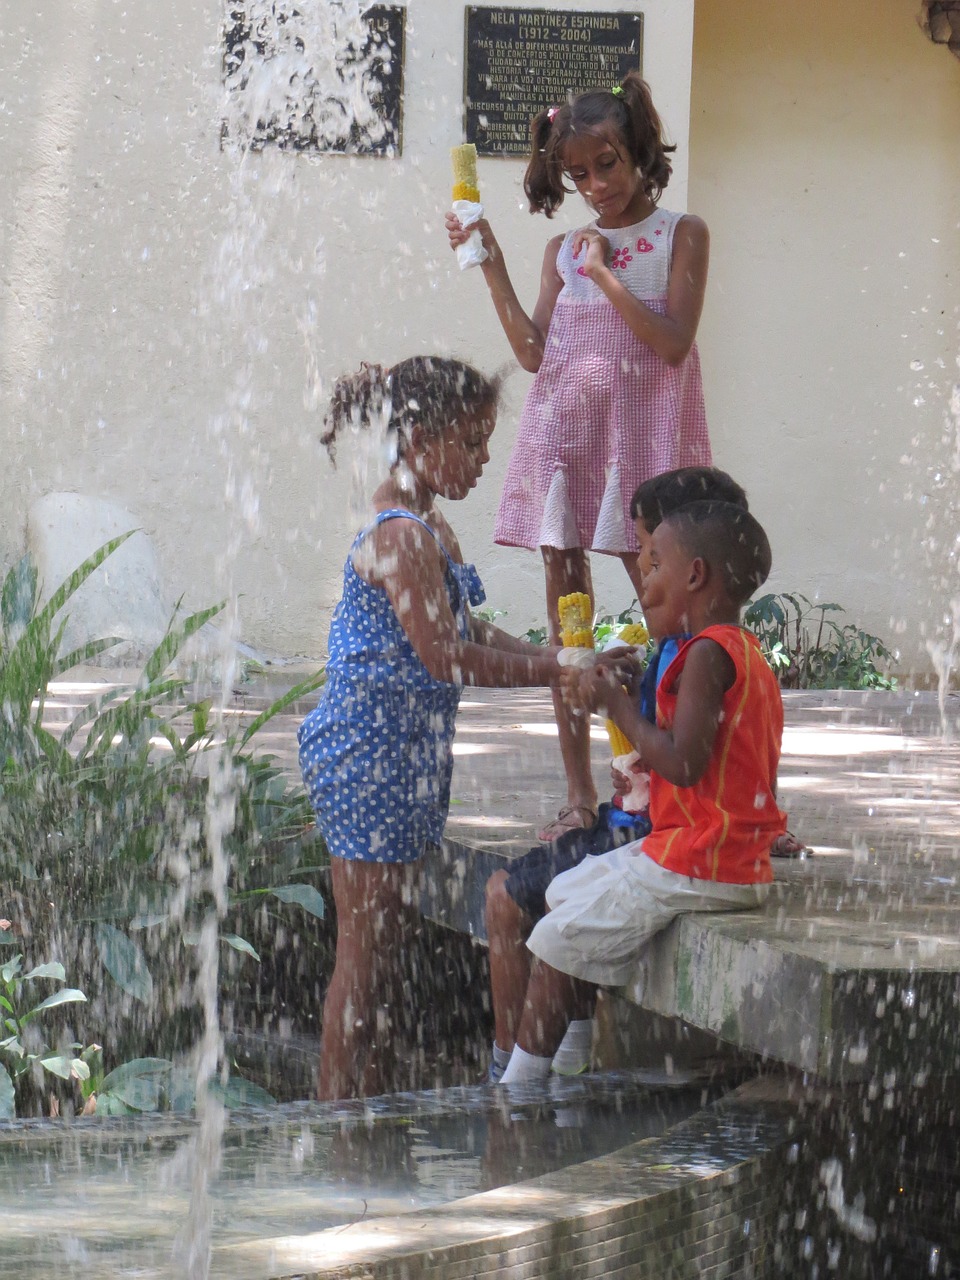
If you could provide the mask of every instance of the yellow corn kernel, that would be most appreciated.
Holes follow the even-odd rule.
[[[454,184],[452,191],[452,197],[454,201],[468,201],[474,203],[479,203],[480,197],[479,188],[460,182]]]
[[[461,199],[479,203],[479,188],[477,172],[477,157],[476,146],[470,142],[451,149],[451,156],[454,180],[453,191],[453,200]]]
[[[561,644],[566,647],[594,648],[594,640],[592,622],[592,605],[589,596],[581,591],[562,596],[558,599],[558,610],[561,632]]]
[[[635,750],[633,744],[614,722],[609,719],[605,722],[613,758],[630,753]]]
[[[632,623],[624,626],[618,633],[618,640],[627,645],[639,647],[646,645],[649,640],[649,632],[643,623]]]

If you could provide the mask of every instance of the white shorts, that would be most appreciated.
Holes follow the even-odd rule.
[[[579,865],[555,877],[545,892],[549,913],[537,923],[527,943],[531,952],[554,968],[597,985],[620,986],[632,980],[645,945],[682,913],[747,910],[763,905],[769,890],[769,884],[728,884],[691,878],[666,870],[642,852],[642,841],[636,841],[604,854],[586,857]]]

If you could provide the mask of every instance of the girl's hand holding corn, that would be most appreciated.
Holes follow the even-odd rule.
[[[481,264],[489,255],[476,224],[483,218],[483,209],[480,200],[476,163],[477,156],[475,144],[467,143],[451,149],[451,157],[454,181],[452,190],[453,204],[453,215],[459,225],[460,231],[468,233],[455,243],[448,220],[448,233],[456,250],[460,270]]]

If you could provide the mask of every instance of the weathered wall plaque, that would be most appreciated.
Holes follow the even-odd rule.
[[[589,88],[617,85],[629,70],[642,68],[642,13],[590,12],[470,6],[465,11],[465,139],[476,144],[479,154],[520,155],[528,151],[530,118],[537,112]]]
[[[295,0],[230,0],[224,29],[223,73],[231,110],[224,131],[242,137],[255,148],[272,143],[283,149],[372,155],[395,154],[401,151],[405,18],[405,6],[375,3],[363,12],[362,36],[340,30],[337,10],[332,7],[320,15],[298,8]]]

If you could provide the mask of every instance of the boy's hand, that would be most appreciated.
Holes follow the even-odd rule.
[[[603,651],[602,666],[612,669],[621,684],[626,686],[632,695],[636,695],[646,664],[640,659],[637,648],[625,646],[619,646]]]
[[[585,669],[565,669],[561,676],[561,687],[564,699],[574,710],[589,712],[604,710],[609,712],[623,701],[629,702],[629,698],[615,672],[604,663]]]
[[[630,778],[611,764],[611,778],[613,791],[614,795],[623,796],[629,794],[632,788],[632,783]]]

